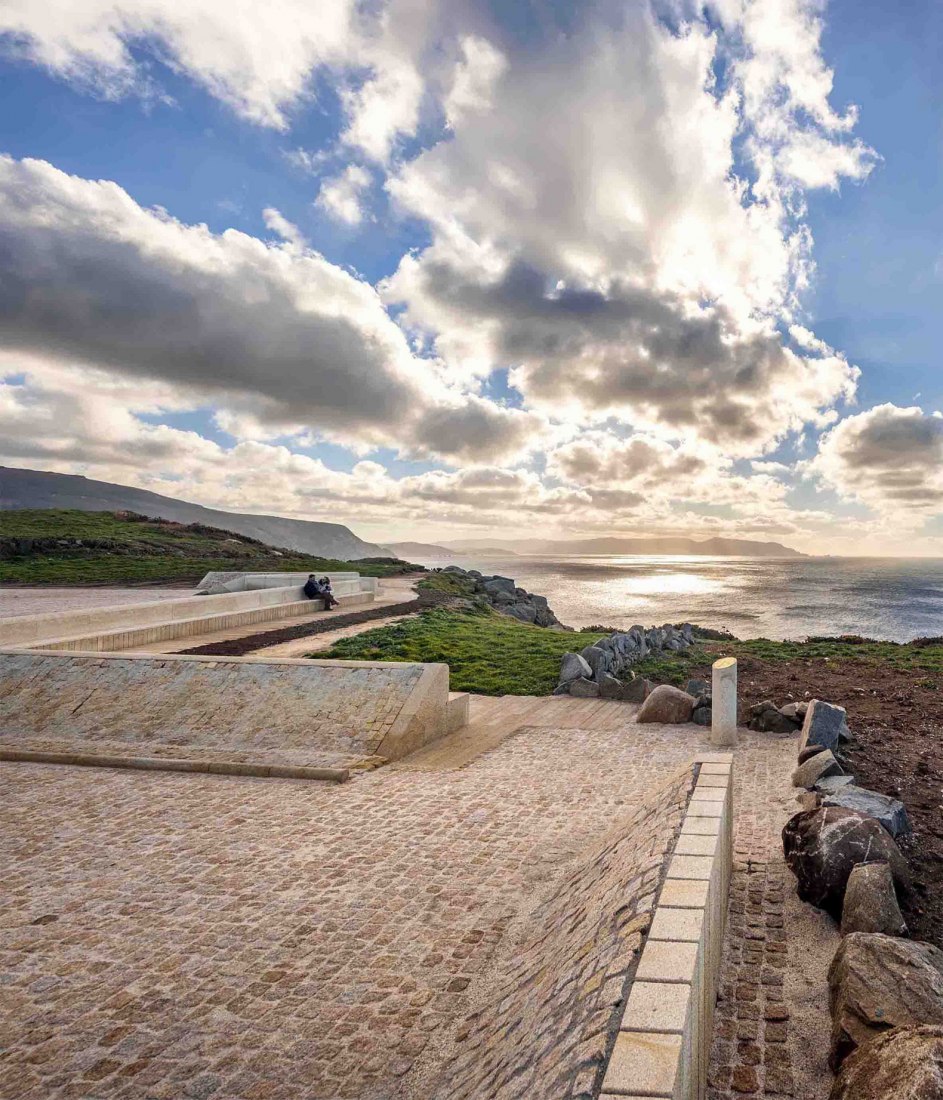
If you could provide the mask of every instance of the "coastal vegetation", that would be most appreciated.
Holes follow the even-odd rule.
[[[210,570],[228,570],[325,572],[355,570],[367,576],[389,576],[418,568],[392,559],[375,559],[353,562],[313,556],[272,546],[251,538],[201,524],[182,524],[126,512],[91,512],[68,509],[28,509],[0,511],[0,584],[56,585],[195,584]]]
[[[491,695],[547,695],[556,687],[562,655],[573,648],[575,637],[582,647],[596,640],[602,635],[563,632],[527,624],[481,605],[457,609],[433,608],[409,619],[341,640],[328,650],[311,655],[319,658],[394,661],[445,662],[450,666],[450,685],[452,690]],[[457,585],[460,580],[441,580],[455,575],[437,574],[428,580],[442,586]]]

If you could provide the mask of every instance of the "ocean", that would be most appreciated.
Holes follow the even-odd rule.
[[[427,562],[430,566],[452,564],[514,578],[519,586],[546,596],[561,622],[578,627],[598,624],[617,628],[689,621],[702,626],[728,630],[740,638],[801,639],[809,635],[858,634],[882,640],[907,641],[920,636],[943,635],[943,559],[906,559],[821,557],[771,559],[736,557],[601,556],[557,558],[530,556],[479,559],[471,555],[444,562]]]

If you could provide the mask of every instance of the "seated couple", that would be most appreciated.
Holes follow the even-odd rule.
[[[310,599],[323,599],[325,606],[325,610],[330,610],[339,604],[333,595],[329,577],[325,576],[320,579],[316,579],[315,575],[311,574],[304,586],[304,595]]]

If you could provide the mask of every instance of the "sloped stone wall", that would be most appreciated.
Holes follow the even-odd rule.
[[[623,1004],[651,918],[669,850],[680,827],[693,781],[693,769],[689,767],[651,796],[586,855],[529,918],[526,932],[499,963],[492,997],[459,1029],[455,1053],[432,1091],[433,1100],[534,1100],[546,1097],[556,1100],[581,1100],[597,1095],[608,1051],[621,1018]]]

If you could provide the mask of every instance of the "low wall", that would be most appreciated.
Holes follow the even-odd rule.
[[[254,764],[267,767],[341,767],[366,757],[396,759],[446,733],[449,671],[447,665],[182,656],[56,653],[22,650],[0,652],[0,749],[73,755],[77,752],[144,759],[200,760],[208,764]]]
[[[702,1100],[706,1095],[714,1012],[721,962],[732,862],[732,758],[728,753],[703,758],[698,769],[698,776],[673,853],[603,1081],[601,1097],[655,1097],[673,1100]]]
[[[270,573],[227,571],[211,571],[206,574],[197,586],[197,590],[208,588],[213,585],[224,585],[232,592],[254,591],[275,588],[303,586],[311,574],[303,572],[274,572]],[[361,591],[376,591],[376,578],[363,578],[356,572],[334,572],[317,576],[329,576],[335,594],[351,594]]]

